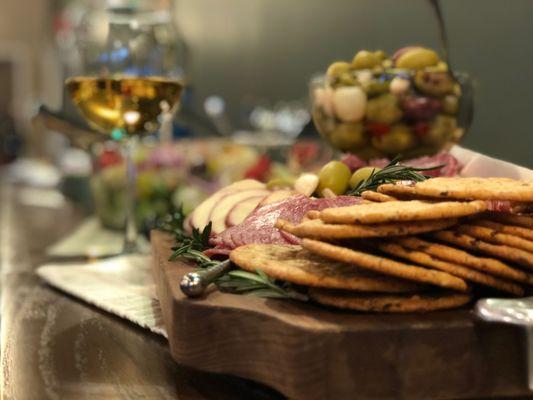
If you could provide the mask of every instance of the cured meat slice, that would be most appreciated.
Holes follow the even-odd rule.
[[[298,243],[298,239],[283,233],[274,226],[277,220],[280,218],[296,223],[301,221],[308,211],[356,204],[362,201],[360,198],[351,196],[339,196],[335,198],[325,198],[315,199],[309,198],[303,195],[296,195],[279,202],[266,205],[257,209],[251,214],[240,224],[229,228],[220,234],[212,237],[210,241],[211,245],[215,246],[215,250],[224,249],[232,249],[245,244],[256,243],[281,244],[291,244]]]
[[[448,177],[458,175],[460,168],[459,163],[455,157],[449,153],[443,152],[432,156],[428,156],[407,160],[403,164],[408,166],[420,168],[427,168],[439,165],[443,165],[443,167],[435,170],[425,171],[424,174],[434,177]]]
[[[442,177],[454,176],[458,174],[460,170],[460,166],[456,158],[448,152],[442,152],[432,156],[426,156],[403,161],[401,161],[401,164],[413,167],[426,168],[442,165],[444,166],[439,169],[423,172],[427,175],[434,177]],[[354,155],[344,155],[341,160],[343,162],[350,168],[352,172],[357,169],[365,166],[369,166],[383,168],[389,164],[390,160],[387,158],[372,159],[366,162]]]

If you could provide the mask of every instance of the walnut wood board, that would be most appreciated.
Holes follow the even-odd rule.
[[[527,350],[525,330],[515,326],[487,323],[476,319],[470,309],[402,315],[367,314],[334,310],[309,303],[272,299],[261,299],[213,291],[201,299],[187,299],[178,288],[182,274],[193,270],[188,264],[168,261],[172,238],[160,232],[152,232],[153,271],[173,358],[179,363],[205,371],[234,375],[263,383],[294,399],[329,399],[352,398],[356,393],[358,399],[464,399],[531,395],[527,388]]]
[[[273,400],[282,398],[278,393],[250,381],[226,375],[210,373],[175,363],[170,353],[168,342],[161,337],[124,320],[50,287],[34,273],[35,268],[49,259],[46,254],[47,247],[75,231],[84,218],[84,212],[67,202],[56,208],[49,205],[37,206],[35,200],[35,189],[9,185],[2,182],[3,177],[0,169],[0,270],[2,274],[1,296],[2,300],[1,317],[2,338],[0,344],[1,365],[0,384],[0,400],[138,400],[142,399],[173,400],[230,400],[241,399]],[[40,193],[52,192],[47,189]]]

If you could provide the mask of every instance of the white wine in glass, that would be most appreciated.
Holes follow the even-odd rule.
[[[112,139],[123,142],[126,165],[126,202],[125,207],[126,215],[123,253],[134,253],[138,251],[138,231],[135,219],[135,213],[136,195],[135,191],[136,179],[136,168],[132,158],[133,154],[134,136],[155,131],[159,126],[160,114],[174,111],[178,104],[183,86],[180,81],[158,77],[87,77],[83,76],[66,79],[66,88],[73,101],[83,116],[92,127],[102,133],[110,135]]]
[[[85,3],[86,11],[75,29],[79,68],[71,73],[65,84],[67,92],[82,115],[93,128],[121,144],[125,158],[126,170],[126,191],[125,196],[126,232],[124,246],[124,253],[137,253],[137,228],[135,223],[136,183],[136,173],[132,155],[137,136],[156,131],[161,123],[161,116],[174,112],[179,103],[182,90],[186,49],[180,40],[173,18],[174,7],[172,0],[92,0]]]
[[[120,134],[135,135],[154,132],[159,126],[158,119],[161,114],[167,110],[173,110],[179,102],[182,86],[179,81],[157,77],[125,77],[111,78],[89,77],[73,77],[66,80],[67,89],[73,101],[89,124],[95,129],[116,139],[120,139]]]

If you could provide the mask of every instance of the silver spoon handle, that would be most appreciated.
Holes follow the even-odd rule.
[[[207,287],[217,278],[232,268],[231,262],[229,259],[212,266],[204,269],[200,271],[188,273],[182,277],[180,284],[181,291],[188,297],[198,297],[202,295]]]

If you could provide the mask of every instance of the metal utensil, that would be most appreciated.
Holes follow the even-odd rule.
[[[229,259],[197,272],[192,272],[183,276],[180,285],[181,291],[188,297],[192,298],[201,296],[209,285],[216,279],[231,269],[232,267],[231,261]]]
[[[484,320],[492,322],[498,322],[512,324],[522,326],[526,328],[527,342],[528,379],[529,390],[533,390],[533,297],[528,297],[519,299],[498,299],[494,298],[481,300],[476,303],[475,312],[477,316]]]
[[[439,35],[440,43],[442,48],[443,56],[444,60],[448,66],[448,71],[451,76],[455,80],[457,80],[451,63],[447,31],[439,0],[429,0],[435,14],[437,21],[439,31]]]
[[[455,72],[451,62],[449,45],[447,32],[443,14],[440,5],[440,0],[428,0],[433,9],[438,26],[440,42],[444,60],[448,66],[448,73],[452,79],[460,85],[462,94],[461,99],[461,104],[462,104],[459,118],[463,121],[461,125],[466,127],[470,127],[473,119],[474,111],[474,106],[473,99],[474,93],[472,83],[468,76],[464,74]]]

